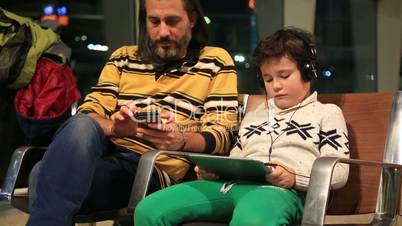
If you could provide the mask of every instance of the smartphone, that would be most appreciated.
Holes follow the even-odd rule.
[[[134,119],[137,123],[142,124],[157,123],[161,123],[161,119],[160,112],[158,111],[139,111],[141,112],[137,112],[134,116]]]

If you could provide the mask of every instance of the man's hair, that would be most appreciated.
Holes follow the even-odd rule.
[[[182,0],[185,9],[188,17],[192,16],[196,16],[196,22],[192,30],[192,39],[191,39],[188,47],[195,48],[199,49],[205,46],[208,38],[208,32],[206,23],[204,19],[204,14],[202,10],[201,6],[198,0]],[[150,48],[150,38],[146,26],[146,20],[147,16],[145,0],[140,0],[139,25],[139,43],[138,41],[139,56],[144,60],[149,60],[153,58],[153,54]]]
[[[309,70],[306,70],[306,65],[313,66],[313,69],[317,68],[316,55],[316,49],[314,39],[311,33],[297,28],[292,27],[288,27],[277,31],[274,34],[267,37],[259,42],[253,54],[253,62],[257,67],[257,71],[260,78],[261,72],[260,68],[263,63],[268,60],[274,59],[278,59],[281,57],[286,56],[296,61],[298,68],[302,75],[303,81],[310,81],[313,79],[313,75],[311,75]]]

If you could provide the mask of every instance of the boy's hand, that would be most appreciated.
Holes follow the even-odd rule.
[[[279,187],[286,188],[290,188],[294,186],[296,181],[296,176],[295,178],[294,170],[292,169],[285,168],[285,167],[278,164],[275,165],[277,166],[271,166],[272,172],[266,174],[266,181],[270,183]]]
[[[194,170],[196,173],[198,179],[213,180],[218,180],[219,178],[219,176],[213,173],[209,172],[206,171],[202,169],[197,166],[195,166]]]

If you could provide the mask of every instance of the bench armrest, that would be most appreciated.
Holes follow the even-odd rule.
[[[2,188],[0,192],[0,200],[11,201],[16,186],[22,184],[26,187],[28,186],[27,180],[30,172],[32,168],[37,162],[41,160],[43,156],[46,149],[45,147],[24,146],[19,148],[18,148],[13,152],[8,169],[6,173]]]
[[[383,168],[388,168],[401,169],[402,165],[396,164],[373,161],[367,161],[363,160],[351,159],[332,157],[320,157],[314,162],[311,174],[309,186],[305,203],[305,211],[303,216],[302,225],[312,225],[316,226],[324,224],[326,210],[327,208],[329,194],[332,175],[335,165],[338,163],[366,165],[379,166]]]

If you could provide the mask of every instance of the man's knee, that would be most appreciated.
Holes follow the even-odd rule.
[[[75,115],[70,118],[64,123],[61,125],[56,134],[56,136],[60,134],[61,133],[65,133],[67,132],[76,137],[82,137],[98,135],[100,134],[103,135],[103,132],[101,128],[97,122],[92,118],[86,114],[78,113],[80,114]]]
[[[106,145],[106,140],[103,131],[99,125],[94,119],[89,116],[85,114],[77,114],[69,119],[60,127],[56,133],[52,144],[56,143],[59,144],[58,141],[62,141],[63,145],[74,147],[87,147],[89,149],[95,145]]]

